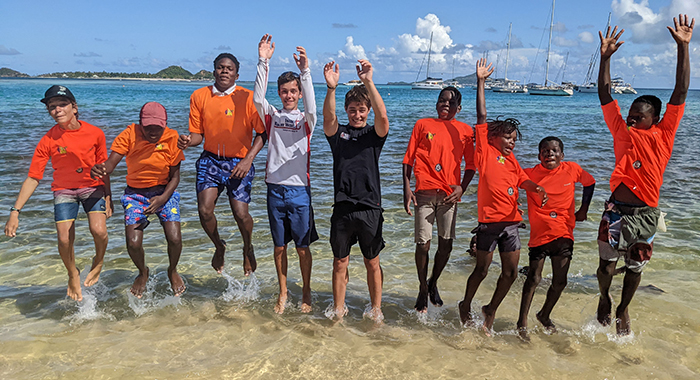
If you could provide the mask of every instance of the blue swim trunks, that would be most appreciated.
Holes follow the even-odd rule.
[[[255,172],[254,164],[243,179],[230,178],[232,170],[241,160],[240,158],[231,158],[218,156],[205,150],[197,161],[196,164],[197,175],[196,180],[196,187],[197,193],[212,187],[217,187],[220,194],[226,186],[228,197],[249,204],[251,200],[252,182]]]
[[[106,205],[104,198],[104,188],[100,186],[98,187],[93,187],[74,189],[67,189],[54,191],[54,210],[55,222],[62,222],[71,221],[76,220],[79,208],[79,204],[82,204],[83,208],[86,213],[105,213]]]
[[[267,202],[268,217],[272,236],[275,247],[281,247],[294,240],[296,247],[301,248],[307,247],[313,242],[318,240],[318,236],[313,217],[313,210],[311,206],[311,195],[309,186],[289,186],[273,184],[268,183]]]
[[[149,199],[163,193],[163,188],[155,190],[144,189],[135,189],[128,186],[121,198],[121,202],[124,210],[125,225],[142,224],[147,224],[149,215],[145,214],[145,211],[150,205]],[[161,222],[180,222],[180,211],[179,207],[180,195],[176,190],[165,204],[158,210],[154,214],[158,217]]]

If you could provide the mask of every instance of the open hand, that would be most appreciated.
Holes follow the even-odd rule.
[[[238,163],[232,170],[232,175],[228,178],[233,178],[240,179],[244,178],[248,173],[252,164],[252,161],[246,159],[246,158],[242,158]]]
[[[305,70],[309,67],[308,62],[308,61],[305,49],[301,46],[297,46],[296,49],[299,54],[298,57],[296,53],[293,54],[293,57],[297,66],[301,72]]]
[[[275,43],[271,42],[272,36],[268,34],[265,34],[260,41],[258,47],[259,57],[262,58],[268,59],[272,58],[275,48]]]
[[[536,190],[542,201],[541,206],[542,208],[546,204],[548,200],[548,196],[544,188],[540,186],[537,186]]]
[[[104,163],[100,163],[102,164],[97,164],[92,167],[90,172],[90,176],[94,179],[102,179],[104,175],[105,176],[107,175],[106,166]]]
[[[623,33],[625,29],[621,29],[618,34],[616,25],[612,31],[608,25],[605,36],[599,30],[599,35],[601,44],[600,51],[601,57],[606,58],[612,56],[625,41],[618,41]]]
[[[679,45],[683,43],[688,44],[691,39],[694,26],[694,17],[689,24],[687,14],[685,15],[679,14],[678,19],[673,18],[674,22],[674,28],[667,27],[674,39]]]
[[[167,201],[168,200],[162,193],[161,195],[155,196],[149,199],[149,205],[144,211],[144,213],[148,215],[153,214],[160,210]]]
[[[489,62],[487,66],[487,61],[485,58],[481,58],[477,61],[476,68],[476,73],[477,79],[485,79],[489,77],[493,72],[495,68],[491,66],[493,65]]]
[[[336,61],[331,61],[324,66],[324,76],[328,87],[333,88],[337,87],[339,80],[339,66],[334,62]]]
[[[373,68],[371,64],[368,60],[364,59],[358,60],[359,64],[356,67],[358,77],[362,82],[364,84],[372,81]]]

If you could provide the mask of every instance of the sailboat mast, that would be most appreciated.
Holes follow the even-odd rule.
[[[512,23],[510,23],[509,28],[508,40],[507,47],[507,52],[505,64],[505,70],[504,79],[506,86],[507,84],[507,74],[509,58],[509,53],[511,41],[511,39]]]
[[[429,75],[430,57],[432,48],[432,44],[433,32],[431,32],[430,40],[429,45],[428,57],[426,73],[426,79],[430,78]]]
[[[555,0],[553,0],[552,3],[551,17],[549,33],[549,37],[547,54],[546,65],[545,77],[545,81],[544,85],[547,86],[548,84],[548,76],[549,64],[550,54],[551,44],[552,34],[553,24],[553,20],[555,5]]]

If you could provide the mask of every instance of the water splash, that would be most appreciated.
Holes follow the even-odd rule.
[[[331,302],[324,311],[324,315],[329,319],[331,320],[335,319],[339,319],[343,317],[348,314],[349,310],[346,303],[343,306],[343,315],[338,315],[334,307],[333,302]]]
[[[88,266],[81,272],[80,277],[81,287],[83,299],[81,302],[77,303],[78,309],[76,313],[65,317],[71,326],[92,320],[103,319],[115,320],[114,316],[100,309],[98,301],[103,301],[107,299],[109,295],[109,290],[106,285],[105,285],[99,281],[90,287],[85,287],[83,284],[92,267]]]
[[[233,301],[250,302],[257,300],[259,298],[260,290],[260,282],[254,273],[251,273],[249,277],[242,282],[238,281],[224,270],[221,274],[222,276],[228,283],[227,288],[224,292],[221,297],[224,301],[229,302]]]
[[[181,297],[173,295],[170,287],[170,283],[166,272],[161,272],[154,275],[150,275],[146,285],[146,289],[143,293],[141,298],[136,297],[127,289],[128,303],[129,306],[134,312],[138,316],[170,306],[177,306],[181,305]],[[187,280],[183,276],[183,281]],[[185,287],[187,284],[185,281]]]
[[[377,308],[378,309],[372,308],[371,304],[368,304],[365,309],[363,313],[363,318],[365,319],[369,319],[375,322],[376,323],[381,323],[384,319],[385,318],[383,313],[382,313],[381,309]]]

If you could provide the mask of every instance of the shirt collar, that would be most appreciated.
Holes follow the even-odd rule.
[[[235,90],[236,86],[236,84],[235,84],[222,92],[217,89],[216,85],[212,85],[212,94],[218,96],[225,96],[229,95]]]

